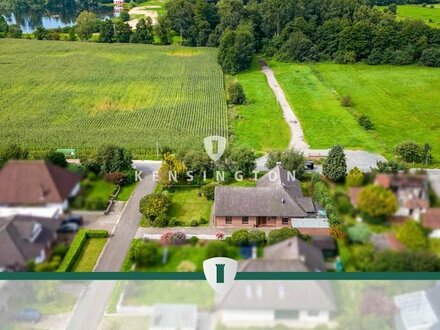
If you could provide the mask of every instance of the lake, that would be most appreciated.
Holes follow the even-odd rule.
[[[61,27],[74,26],[76,18],[79,13],[75,10],[55,13],[44,12],[40,13],[22,13],[16,12],[4,14],[3,15],[9,24],[19,24],[24,34],[25,33],[32,33],[38,26],[42,26],[47,29],[51,29]],[[118,15],[118,12],[111,7],[103,7],[98,10],[94,11],[98,18],[103,19],[111,18]]]

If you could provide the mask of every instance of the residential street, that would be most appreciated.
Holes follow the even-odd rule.
[[[139,202],[144,196],[153,192],[156,184],[153,180],[152,175],[152,170],[159,170],[160,162],[153,161],[134,162],[134,164],[138,170],[143,171],[143,180],[137,186],[131,197],[125,206],[120,219],[111,235],[107,244],[99,259],[94,271],[99,271],[108,272],[113,271],[117,272],[120,271],[129,249],[130,244],[138,229],[141,216],[139,212]]]
[[[137,169],[143,172],[142,180],[137,186],[132,196],[126,205],[122,213],[121,217],[102,254],[94,271],[109,271],[119,272],[122,266],[129,249],[130,244],[138,229],[141,216],[138,210],[140,199],[146,195],[152,193],[156,184],[152,179],[152,171],[159,168],[161,162],[155,161],[135,161],[134,164]],[[106,309],[114,287],[116,283],[115,281],[93,281],[83,292],[77,303],[67,329],[72,330],[97,329]]]

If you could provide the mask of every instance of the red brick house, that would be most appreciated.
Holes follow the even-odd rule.
[[[220,228],[237,227],[253,228],[258,227],[291,227],[300,229],[304,233],[312,234],[316,231],[318,235],[325,235],[329,233],[329,224],[324,212],[318,210],[319,206],[310,198],[303,195],[299,181],[294,178],[293,174],[285,170],[279,164],[256,182],[256,187],[240,187],[220,186],[215,188],[214,221],[216,226]]]

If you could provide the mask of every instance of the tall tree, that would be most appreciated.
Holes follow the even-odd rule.
[[[115,35],[115,31],[113,23],[111,20],[108,19],[101,23],[101,25],[99,38],[99,42],[108,43],[112,43],[114,40]]]
[[[337,182],[344,180],[347,170],[346,160],[343,147],[338,145],[332,147],[323,165],[323,173],[326,177],[332,181]]]
[[[89,40],[93,34],[96,28],[98,20],[95,14],[94,14],[90,12],[85,11],[81,12],[76,21],[76,32],[81,40]]]
[[[154,31],[152,21],[150,17],[145,18],[147,19],[141,18],[136,25],[136,29],[131,39],[131,42],[135,43],[152,44],[154,40]]]
[[[116,42],[125,43],[129,43],[132,35],[133,33],[130,26],[126,23],[122,22],[117,22],[115,26],[115,28],[114,33]]]
[[[168,45],[172,43],[173,39],[172,23],[168,17],[168,16],[164,15],[163,16],[159,16],[158,21],[155,27],[155,31],[162,45]]]

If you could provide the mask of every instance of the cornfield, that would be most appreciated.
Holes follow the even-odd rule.
[[[171,147],[176,149],[201,146],[203,138],[210,135],[227,135],[227,113],[222,72],[216,62],[216,50],[207,48],[194,49],[174,46],[157,46],[45,41],[0,39],[0,147],[15,143],[34,151],[61,148],[74,148],[80,151],[91,150],[104,143],[114,143],[131,149],[136,154],[147,153],[158,145]]]

